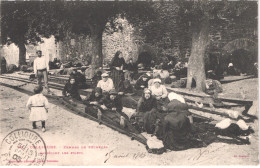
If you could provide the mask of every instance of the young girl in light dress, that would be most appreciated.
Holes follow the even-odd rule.
[[[34,89],[34,91],[35,95],[31,96],[28,101],[26,106],[30,111],[30,113],[29,120],[33,122],[32,123],[33,129],[37,129],[36,123],[37,121],[41,121],[42,125],[42,131],[45,132],[45,122],[47,119],[48,105],[48,101],[46,97],[42,94],[42,90],[43,90],[42,86],[36,86]]]

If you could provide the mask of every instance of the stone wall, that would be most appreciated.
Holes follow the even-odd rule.
[[[127,21],[127,20],[119,18],[117,21],[118,22],[122,25],[122,31],[115,32],[112,34],[104,33],[103,36],[103,51],[104,60],[105,62],[109,62],[113,57],[116,52],[116,51],[120,50],[123,54],[123,56],[126,62],[131,58],[133,58],[134,61],[136,61],[138,56],[138,47],[136,43],[135,44],[134,29]]]

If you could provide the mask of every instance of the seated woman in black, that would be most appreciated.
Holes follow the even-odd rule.
[[[137,106],[136,114],[134,115],[137,123],[138,123],[139,126],[142,126],[143,123],[143,126],[144,130],[148,133],[152,133],[154,132],[156,120],[157,120],[160,114],[158,113],[157,102],[156,98],[152,96],[152,94],[150,90],[146,88],[143,93],[142,97],[139,100]]]
[[[118,95],[122,95],[121,97],[122,105],[125,107],[135,109],[137,105],[137,100],[132,97],[133,94],[134,96],[135,90],[132,85],[131,85],[129,80],[125,80],[121,86],[120,85],[118,92],[119,90]]]
[[[164,145],[167,149],[174,150],[181,150],[190,148],[190,142],[191,124],[192,120],[190,119],[191,114],[188,110],[188,105],[179,99],[177,94],[169,94],[168,98],[169,98],[170,102],[169,103],[166,107],[168,114],[164,117],[163,124],[163,131],[162,129],[163,135],[163,141]]]
[[[129,61],[128,65],[127,63],[125,69],[126,71],[124,75],[125,75],[125,79],[128,79],[129,81],[133,81],[132,80],[134,76],[134,75],[138,73],[138,69],[136,64],[134,62],[133,64],[133,59],[131,58],[130,57]]]
[[[66,83],[62,93],[64,95],[62,96],[69,97],[70,97],[80,101],[82,100],[78,91],[78,85],[76,83],[75,77],[71,76],[70,77],[67,83]]]
[[[136,83],[135,85],[135,89],[140,90],[141,90],[148,87],[149,76],[146,74],[145,74],[140,77],[139,78]]]
[[[113,90],[110,90],[107,96],[103,98],[105,99],[101,100],[103,101],[103,105],[101,106],[103,109],[104,110],[110,110],[114,111],[121,112],[123,108],[122,106],[122,102],[120,96],[119,98],[117,91],[116,93],[115,89],[111,89]]]
[[[116,124],[117,123],[119,124],[123,127],[127,126],[126,125],[125,122],[126,118],[128,121],[128,119],[127,115],[122,112],[122,108],[123,109],[121,97],[119,96],[115,89],[111,89],[108,94],[103,100],[103,105],[101,105],[101,107],[103,110],[102,115],[106,115],[109,118],[114,120]]]
[[[102,79],[101,74],[102,76],[102,72],[101,71],[97,71],[93,78],[92,79],[93,83],[92,81],[92,86],[96,87],[98,82]]]
[[[134,89],[129,80],[125,79],[127,80],[125,80],[121,83],[123,84],[119,86],[118,92],[121,93],[122,92],[126,94],[129,93],[134,93]]]
[[[95,105],[99,105],[100,104],[101,106],[102,102],[101,104],[103,98],[102,91],[102,89],[98,87],[96,87],[92,92],[92,93],[88,99],[86,100],[90,103],[89,104]]]
[[[70,75],[70,77],[74,77],[76,81],[76,83],[79,89],[84,89],[88,88],[88,86],[86,82],[86,78],[85,75],[84,75],[80,72],[77,71],[77,69],[74,69]]]
[[[101,121],[101,111],[100,111],[103,99],[102,90],[102,89],[98,87],[96,88],[95,88],[85,104],[86,104],[85,112],[88,113],[89,113],[95,116],[96,117],[98,117]]]

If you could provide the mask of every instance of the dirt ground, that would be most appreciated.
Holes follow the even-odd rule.
[[[191,149],[183,151],[168,151],[160,155],[152,154],[148,153],[144,145],[135,140],[133,141],[127,136],[95,122],[74,114],[64,109],[51,103],[46,124],[46,133],[41,131],[40,123],[38,123],[38,129],[36,130],[45,141],[49,153],[45,165],[96,165],[137,165],[141,166],[144,165],[148,166],[153,165],[161,166],[176,165],[254,165],[258,165],[259,161],[258,156],[258,119],[253,123],[248,123],[256,132],[250,136],[251,145],[233,145],[222,143],[214,143],[204,148],[196,149]],[[32,129],[31,123],[28,118],[29,113],[25,106],[29,96],[9,88],[0,86],[0,98],[1,102],[0,106],[1,124],[0,136],[1,142],[7,134],[16,129],[23,128]],[[246,99],[254,100],[258,100],[258,79],[249,79],[241,81],[235,82],[223,85],[224,95],[231,97],[241,98],[241,89],[246,95]],[[31,88],[35,85],[31,84],[23,87]],[[54,91],[59,95],[61,91]],[[20,84],[15,82],[12,84]]]

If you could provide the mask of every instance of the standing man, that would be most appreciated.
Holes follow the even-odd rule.
[[[45,87],[49,94],[50,92],[50,91],[48,87],[48,77],[49,65],[48,60],[44,57],[42,56],[42,52],[41,50],[37,50],[36,53],[38,56],[34,61],[34,71],[36,78],[37,76],[38,81],[38,85],[41,86],[42,86],[42,79],[44,79],[44,83]]]

